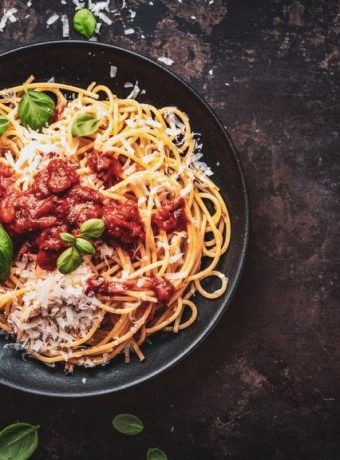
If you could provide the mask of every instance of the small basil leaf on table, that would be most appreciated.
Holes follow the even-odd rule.
[[[95,239],[100,237],[103,233],[105,229],[105,225],[103,220],[101,219],[90,219],[86,221],[80,226],[79,232],[80,236],[87,239]]]
[[[81,265],[82,261],[82,257],[79,251],[74,247],[70,247],[60,254],[60,255],[57,260],[57,267],[59,271],[63,274],[68,274],[74,271]]]
[[[167,460],[167,456],[165,453],[165,452],[158,448],[149,448],[147,452],[147,460]]]
[[[84,136],[93,134],[98,128],[99,124],[99,120],[96,119],[93,115],[89,114],[79,114],[75,119],[72,126],[71,133],[72,131],[72,136]]]
[[[5,229],[0,225],[0,282],[4,282],[8,277],[10,273],[13,257],[13,246],[12,241]]]
[[[48,124],[49,120],[55,111],[55,103],[52,98],[43,92],[27,90],[24,95],[20,101],[18,111],[19,116],[22,123],[25,127],[29,127],[34,130],[39,130]]]
[[[132,414],[125,414],[127,413],[118,415],[114,418],[112,423],[114,428],[119,432],[126,435],[131,436],[137,435],[143,431],[144,427],[143,422],[139,418]]]
[[[39,427],[26,423],[15,423],[4,428],[0,433],[0,460],[25,460],[29,459],[36,449],[38,444],[38,435],[37,431]]]
[[[67,243],[69,243],[71,244],[75,242],[76,238],[72,234],[65,232],[61,232],[59,236],[60,236],[61,240]]]
[[[8,118],[4,116],[0,116],[0,135],[4,134],[8,128],[9,124],[9,120]]]
[[[96,26],[96,19],[92,12],[86,8],[84,8],[77,11],[74,16],[73,21],[73,25],[75,30],[86,38],[90,38],[94,35]]]
[[[88,240],[81,238],[76,238],[75,244],[80,253],[86,254],[88,255],[92,255],[95,253],[95,249],[93,245]]]

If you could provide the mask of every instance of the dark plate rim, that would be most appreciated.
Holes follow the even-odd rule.
[[[37,390],[9,382],[0,382],[5,386],[27,393],[42,396],[66,398],[71,398],[90,397],[119,392],[140,384],[168,370],[188,356],[193,350],[199,346],[202,342],[213,330],[222,316],[226,311],[230,304],[240,281],[241,276],[245,266],[246,257],[249,245],[250,227],[250,208],[247,185],[241,162],[234,145],[228,132],[222,122],[202,96],[189,84],[176,74],[162,65],[146,56],[124,48],[100,42],[90,42],[79,40],[53,40],[55,41],[41,42],[22,46],[5,52],[0,54],[0,65],[3,58],[36,48],[43,48],[55,45],[61,45],[65,46],[76,45],[83,47],[90,47],[100,49],[109,49],[129,55],[134,59],[138,59],[157,68],[161,73],[165,73],[177,81],[187,89],[205,108],[218,125],[224,136],[229,146],[237,166],[242,185],[242,191],[245,207],[245,216],[243,242],[240,258],[234,281],[229,287],[229,294],[206,327],[189,345],[174,358],[169,361],[162,366],[130,382],[112,388],[92,391],[88,391],[71,393],[51,391]]]

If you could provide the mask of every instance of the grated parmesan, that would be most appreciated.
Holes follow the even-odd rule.
[[[25,284],[27,291],[22,298],[22,306],[9,315],[8,320],[15,332],[20,338],[20,343],[25,349],[37,352],[48,349],[56,350],[60,347],[60,343],[72,341],[87,334],[94,322],[102,313],[98,308],[100,304],[99,300],[85,292],[86,280],[92,275],[92,271],[84,264],[71,274],[63,275],[59,271],[38,273],[36,263],[26,257],[21,260],[15,261],[14,270],[20,272],[21,277],[25,279]]]
[[[164,276],[166,278],[169,280],[175,280],[182,279],[186,277],[186,273],[184,272],[179,272],[175,273],[165,273]]]
[[[84,8],[85,6],[85,1],[73,0],[72,0],[76,10],[79,9]]]
[[[146,121],[146,123],[147,125],[152,127],[161,128],[162,126],[162,124],[156,121],[151,118],[148,118]]]
[[[12,23],[16,22],[17,20],[16,16],[14,15],[19,11],[15,8],[11,8],[8,10],[4,9],[4,13],[0,21],[0,32],[3,32],[8,22],[8,21]]]
[[[166,65],[170,66],[175,62],[172,59],[164,56],[160,57],[158,57],[158,61],[159,61],[165,64]]]
[[[98,14],[97,12],[97,15],[102,21],[108,25],[112,25],[113,21],[104,13],[103,12],[99,12]]]
[[[193,183],[191,182],[189,182],[187,186],[182,189],[181,188],[180,195],[182,197],[184,197],[190,193],[193,187]]]
[[[175,263],[181,260],[182,259],[184,254],[181,252],[179,248],[177,248],[176,253],[169,258],[169,262],[171,263]]]
[[[127,140],[123,138],[121,141],[122,144],[126,150],[126,151],[132,155],[134,155],[134,150],[128,142]]]
[[[115,78],[117,74],[117,67],[112,65],[110,65],[110,76],[111,78]]]
[[[70,32],[69,25],[69,21],[66,15],[65,14],[61,16],[62,28],[62,33],[64,38],[70,37],[69,36]]]
[[[59,15],[55,13],[53,14],[47,19],[46,23],[48,27],[54,23],[59,19]]]
[[[101,1],[94,4],[90,1],[89,2],[89,8],[92,12],[100,17],[100,14],[104,9],[106,12],[110,12],[109,6],[110,2],[110,0],[105,0],[107,1]]]
[[[127,28],[129,29],[125,29],[124,32],[125,35],[131,35],[135,33],[135,30],[132,28]]]
[[[138,85],[138,81],[137,80],[131,92],[127,97],[127,99],[135,99],[138,95],[140,91],[140,89]],[[125,85],[127,84],[123,85],[126,87]]]

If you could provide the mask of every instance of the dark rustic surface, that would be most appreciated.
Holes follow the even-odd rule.
[[[175,61],[171,68],[189,82],[204,96],[226,124],[239,151],[248,181],[252,210],[251,246],[244,276],[230,309],[213,333],[196,352],[175,368],[150,382],[120,394],[98,398],[68,401],[39,398],[0,388],[0,426],[19,420],[41,423],[40,444],[34,460],[144,459],[147,447],[161,446],[172,460],[267,459],[334,460],[340,458],[340,426],[339,279],[339,208],[340,150],[339,135],[340,5],[338,0],[213,0],[154,0],[154,6],[147,1],[126,0],[128,9],[121,9],[121,2],[110,2],[119,12],[112,26],[102,26],[99,40],[138,51],[153,58],[166,55]],[[20,23],[9,24],[1,35],[0,51],[4,51],[22,44],[61,38],[61,22],[46,29],[46,19],[55,11],[72,16],[75,7],[70,0],[63,6],[60,1],[33,0],[33,6],[28,8],[25,1],[1,0],[1,8],[17,7]],[[112,416],[123,411],[137,413],[145,421],[146,433],[136,438],[123,438],[112,430]],[[135,34],[127,36],[122,33],[126,27],[134,27]],[[128,7],[137,12],[132,24]]]

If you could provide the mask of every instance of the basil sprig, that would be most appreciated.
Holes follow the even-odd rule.
[[[75,243],[76,238],[75,236],[71,234],[66,232],[61,232],[59,236],[60,236],[61,240],[67,243],[73,244],[74,243]]]
[[[0,116],[0,136],[5,133],[8,128],[9,124],[9,120],[8,118],[4,116]]]
[[[144,429],[144,425],[142,421],[136,416],[132,414],[125,413],[118,415],[114,418],[112,423],[114,428],[121,433],[129,436],[133,436],[141,433]]]
[[[88,239],[95,239],[100,237],[103,233],[105,229],[105,225],[103,220],[101,219],[90,219],[86,221],[80,226],[79,233],[81,237]]]
[[[27,423],[15,423],[4,428],[0,433],[0,460],[25,460],[29,459],[36,449],[38,444],[38,433],[37,433],[39,426],[34,426]]]
[[[97,131],[99,124],[99,120],[94,117],[93,115],[89,114],[79,114],[75,119],[71,128],[72,136],[76,137],[77,136],[85,136],[90,135]]]
[[[13,246],[12,241],[5,229],[0,225],[0,282],[5,282],[8,277],[10,273],[13,257]]]
[[[147,460],[167,460],[168,458],[164,451],[158,448],[149,448],[147,452]]]
[[[82,257],[80,253],[77,248],[73,247],[70,247],[61,253],[57,260],[57,267],[59,271],[63,274],[68,274],[72,272],[78,268],[81,265],[82,261]]]
[[[84,8],[77,11],[74,16],[73,21],[73,25],[75,30],[79,33],[85,37],[89,39],[94,35],[96,26],[96,19],[92,12],[86,8]]]
[[[57,260],[57,267],[62,274],[68,274],[76,270],[81,264],[83,260],[82,255],[91,255],[95,254],[95,248],[89,240],[99,238],[103,233],[105,229],[105,225],[103,219],[89,219],[82,224],[78,232],[77,232],[79,236],[75,236],[70,233],[65,232],[61,232],[58,237],[63,241],[73,245],[61,253]]]
[[[88,241],[86,239],[80,238],[76,238],[75,245],[79,252],[83,254],[92,255],[95,253],[95,249],[93,245]]]
[[[21,121],[24,126],[38,131],[48,124],[51,117],[55,111],[55,103],[52,98],[43,92],[27,90],[19,103],[18,113]]]

